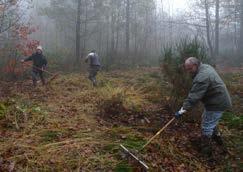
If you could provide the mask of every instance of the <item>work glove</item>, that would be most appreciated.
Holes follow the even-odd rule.
[[[47,65],[43,65],[41,68],[42,71],[45,71],[47,67]]]
[[[19,61],[22,63],[24,63],[24,59],[23,59]]]
[[[183,115],[182,114],[186,113],[186,112],[185,108],[184,110],[182,106],[181,109],[175,113],[175,117],[178,118],[179,118]]]

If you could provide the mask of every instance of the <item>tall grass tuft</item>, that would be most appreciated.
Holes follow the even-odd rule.
[[[117,115],[129,112],[139,112],[145,103],[143,98],[137,91],[132,88],[119,87],[115,87],[110,85],[106,85],[105,87],[99,90],[99,93],[101,100],[99,104],[99,109],[104,113],[108,115]]]

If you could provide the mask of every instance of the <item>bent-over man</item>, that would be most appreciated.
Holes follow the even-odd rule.
[[[222,139],[217,129],[217,125],[224,111],[232,107],[231,99],[227,89],[223,81],[213,67],[207,64],[201,63],[198,59],[194,57],[189,57],[191,58],[186,59],[184,66],[186,71],[192,75],[193,79],[192,87],[187,97],[184,102],[182,107],[179,111],[174,114],[178,118],[184,113],[189,110],[200,101],[204,104],[204,112],[202,115],[201,130],[202,134],[200,139],[196,142],[199,146],[202,152],[203,153],[210,156],[212,153],[212,148],[211,141],[213,140],[220,145],[224,145]]]

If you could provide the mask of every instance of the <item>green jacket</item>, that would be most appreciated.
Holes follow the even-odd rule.
[[[193,80],[193,82],[192,87],[188,96],[184,102],[182,107],[186,110],[188,110],[194,106],[194,105],[200,101],[204,104],[206,110],[209,111],[223,111],[229,108],[231,108],[232,105],[230,96],[226,87],[224,83],[212,66],[205,64],[201,64],[198,69],[198,71]]]

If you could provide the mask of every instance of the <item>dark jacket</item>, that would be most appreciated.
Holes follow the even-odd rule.
[[[231,108],[232,105],[230,96],[226,87],[224,83],[212,66],[205,64],[201,64],[198,69],[198,71],[193,80],[193,82],[192,87],[188,96],[184,102],[183,107],[186,111],[187,110],[191,108],[199,101],[201,101],[204,105],[206,110],[209,111],[223,111],[229,108]]]
[[[35,53],[33,54],[24,60],[25,61],[33,61],[33,70],[35,71],[39,71],[38,68],[41,68],[46,66],[47,65],[47,61],[44,55],[42,54]]]
[[[91,67],[94,66],[101,66],[99,59],[99,57],[97,53],[89,53],[85,60],[86,62],[88,59]]]

